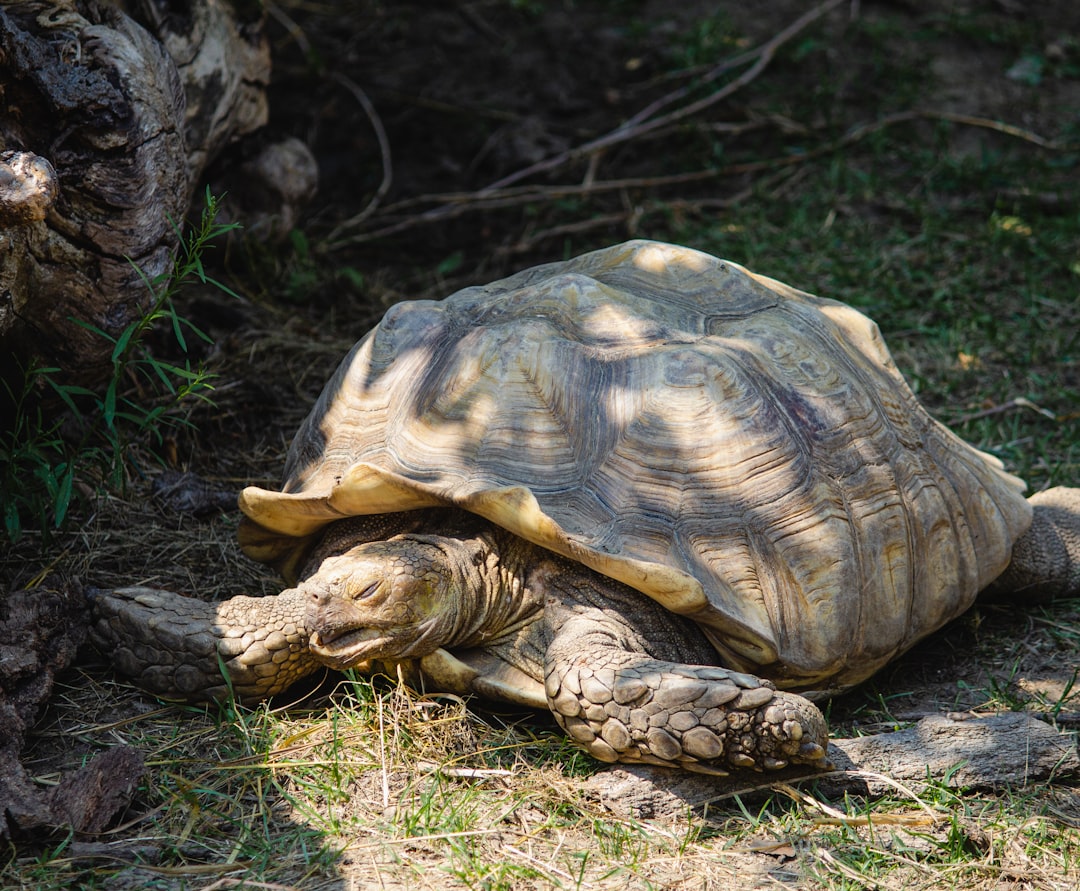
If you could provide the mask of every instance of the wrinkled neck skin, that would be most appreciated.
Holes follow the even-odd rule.
[[[451,648],[491,647],[495,642],[512,635],[538,617],[543,605],[526,583],[526,563],[536,547],[502,530],[487,528],[468,538],[414,534],[407,537],[431,548],[431,553],[441,555],[440,563],[447,573],[448,580],[443,606],[433,616],[433,629],[425,642],[424,653],[413,652],[412,656],[425,655],[438,647]]]
[[[443,539],[442,545],[450,544],[446,554],[451,564],[462,569],[458,591],[466,593],[461,597],[452,622],[453,628],[444,647],[488,647],[497,640],[512,635],[540,617],[544,602],[527,583],[527,566],[536,560],[537,546],[519,538],[502,529],[488,528],[474,538],[466,540]],[[469,555],[468,564],[463,557]]]
[[[499,650],[501,641],[512,642],[541,614],[542,604],[525,582],[525,568],[538,549],[481,519],[451,511],[438,511],[419,518],[403,514],[402,531],[376,541],[367,540],[366,525],[344,522],[331,528],[313,556],[310,574],[298,587],[309,594],[308,623],[313,632],[312,650],[321,660],[334,667],[353,667],[369,661],[418,659],[440,648]]]

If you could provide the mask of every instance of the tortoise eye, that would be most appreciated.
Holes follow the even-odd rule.
[[[348,589],[349,597],[354,600],[362,600],[370,597],[378,591],[380,585],[379,581],[374,581],[361,588],[361,587],[350,585]]]

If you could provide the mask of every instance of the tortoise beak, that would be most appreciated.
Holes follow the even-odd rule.
[[[386,642],[386,635],[378,629],[372,628],[338,627],[334,629],[320,629],[316,627],[310,638],[309,649],[320,661],[332,668],[339,670],[354,667],[373,658]]]

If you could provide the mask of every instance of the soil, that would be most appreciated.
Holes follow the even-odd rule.
[[[460,216],[418,225],[417,215],[439,205],[423,196],[463,195],[490,187],[533,164],[611,132],[650,105],[726,59],[766,42],[816,5],[800,0],[757,5],[692,3],[620,2],[587,4],[488,2],[463,4],[361,4],[343,16],[298,18],[310,50],[301,60],[290,38],[278,44],[273,123],[305,139],[318,154],[324,187],[311,223],[341,223],[364,211],[384,180],[384,169],[374,123],[339,76],[362,88],[379,115],[391,153],[392,179],[374,218],[347,231],[370,241],[344,255],[395,290],[411,287],[417,297],[465,280],[486,281],[509,270],[642,233],[642,205],[653,197],[701,208],[727,203],[755,181],[756,171],[665,187],[626,188],[591,196],[594,224],[566,231],[567,201],[535,200],[508,213],[483,212],[477,204]],[[754,160],[805,147],[784,135],[807,135],[807,127],[838,133],[911,105],[1002,120],[1053,138],[1070,122],[1067,110],[1080,104],[1080,84],[1074,79],[1044,79],[1035,95],[1020,73],[1004,78],[1000,73],[1022,63],[1008,47],[962,38],[944,25],[953,17],[969,17],[972,29],[1030,28],[1033,45],[1068,56],[1080,11],[1065,0],[1041,5],[1038,15],[996,2],[866,3],[843,3],[799,34],[769,69],[767,89],[741,92],[703,116],[704,123],[762,135],[731,139],[722,162]],[[713,138],[688,125],[623,142],[601,153],[516,182],[547,186],[646,179],[699,170],[717,151]],[[882,83],[880,49],[866,33],[911,34],[889,47],[910,70],[911,84]],[[978,151],[985,133],[957,128],[950,151]],[[404,222],[412,223],[396,237],[376,234]]]

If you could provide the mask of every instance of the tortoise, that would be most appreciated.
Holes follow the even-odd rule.
[[[178,698],[269,697],[320,666],[395,671],[428,688],[550,710],[567,733],[600,761],[645,762],[708,772],[826,764],[827,726],[814,701],[853,686],[967,608],[990,586],[1044,597],[1080,590],[1080,489],[1055,488],[1026,500],[1024,483],[930,417],[902,379],[873,321],[842,303],[813,296],[690,248],[635,240],[460,291],[444,299],[395,305],[344,359],[291,443],[280,491],[248,486],[240,495],[242,545],[248,555],[280,569],[290,587],[273,597],[239,596],[219,604],[140,587],[96,592],[93,635],[121,671],[155,694]]]

